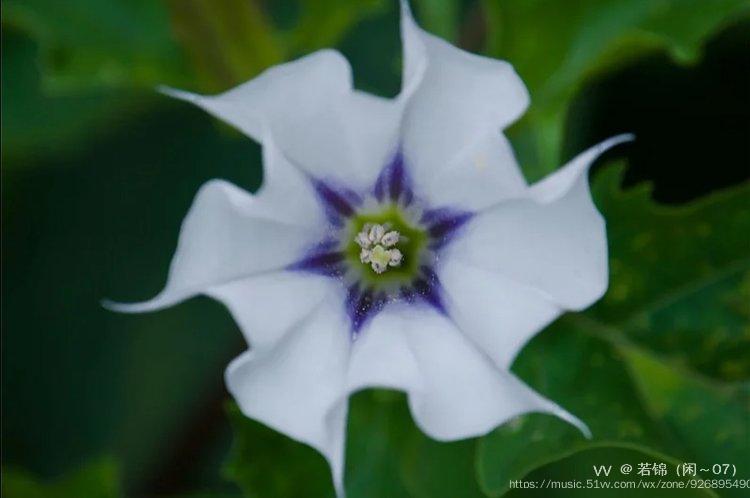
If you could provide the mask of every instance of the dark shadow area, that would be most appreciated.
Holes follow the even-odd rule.
[[[568,117],[565,157],[569,158],[579,151],[610,136],[626,131],[635,133],[637,140],[629,148],[630,163],[624,179],[625,188],[647,180],[654,183],[654,198],[660,202],[674,204],[683,203],[723,188],[746,181],[750,178],[750,58],[750,21],[745,20],[732,26],[715,36],[706,46],[703,58],[694,66],[686,67],[677,65],[665,54],[649,56],[585,88],[574,102]]]

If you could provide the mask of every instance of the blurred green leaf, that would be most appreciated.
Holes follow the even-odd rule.
[[[414,2],[414,6],[420,15],[420,21],[424,29],[444,39],[455,42],[457,37],[460,8],[460,0],[419,0]]]
[[[272,430],[255,421],[244,417],[236,405],[231,404],[228,409],[235,435],[233,447],[225,468],[225,476],[240,486],[247,497],[286,496],[298,496],[303,490],[305,496],[334,497],[334,491],[327,462],[316,450]],[[395,393],[372,391],[352,396],[350,403],[348,427],[346,484],[347,496],[353,498],[408,497],[400,471],[400,451],[405,437],[415,429],[411,423],[403,397]]]
[[[405,498],[409,497],[434,498],[478,497],[482,495],[475,480],[474,463],[475,440],[446,444],[431,440],[416,427],[410,415],[404,394],[390,391],[371,390],[355,394],[350,400],[347,441],[346,475],[345,482],[347,498]],[[248,497],[264,496],[308,496],[335,497],[329,470],[324,458],[313,449],[243,416],[235,405],[230,405],[229,412],[235,432],[235,441],[224,475],[240,486]]]
[[[355,394],[351,399],[348,432],[346,486],[348,498],[378,498],[386,496],[390,498],[466,498],[483,496],[475,479],[474,465],[475,439],[449,443],[434,441],[420,431],[412,419],[405,394],[400,392],[380,390],[371,390]]]
[[[619,187],[623,168],[607,168],[597,177],[593,188],[596,202],[608,223],[608,239],[610,247],[610,288],[605,296],[586,315],[607,325],[641,346],[714,378],[731,381],[750,379],[750,280],[750,245],[746,242],[750,229],[750,183],[680,207],[659,206],[652,201],[649,186],[640,186],[623,193]]]
[[[121,496],[117,467],[111,459],[101,459],[50,483],[43,482],[25,472],[11,468],[3,468],[2,492],[3,498],[117,498]]]
[[[404,394],[381,390],[359,392],[350,398],[350,402],[347,435],[347,455],[345,483],[348,498],[378,498],[384,496],[396,498],[405,498],[411,496],[404,481],[402,462],[405,442],[417,432],[409,414]]]
[[[586,313],[566,316],[531,341],[514,365],[514,370],[531,385],[589,424],[595,439],[585,440],[574,428],[547,415],[524,416],[494,431],[480,441],[477,462],[480,482],[487,495],[498,496],[507,491],[510,479],[519,479],[543,465],[591,447],[622,446],[665,457],[713,465],[722,457],[732,463],[750,460],[750,412],[747,385],[721,382],[747,379],[748,315],[746,296],[749,247],[741,241],[750,223],[750,185],[741,186],[681,208],[657,206],[649,198],[648,189],[640,188],[622,194],[619,189],[622,168],[607,168],[596,178],[594,189],[598,204],[608,222],[612,269],[611,286],[605,299]],[[706,340],[715,346],[706,348]]]
[[[94,89],[72,95],[48,95],[43,92],[37,63],[38,47],[31,39],[13,29],[4,29],[2,33],[2,151],[4,167],[16,167],[47,156],[69,150],[99,134],[111,124],[126,122],[139,113],[149,99],[142,95],[122,94],[117,96],[99,89]]]
[[[509,480],[520,479],[535,468],[594,445],[627,445],[647,452],[649,443],[658,442],[657,446],[664,446],[663,436],[658,426],[640,401],[637,387],[630,378],[628,367],[617,350],[606,342],[582,332],[565,321],[557,323],[531,341],[514,365],[514,370],[528,383],[543,394],[556,401],[587,424],[594,436],[593,440],[586,440],[575,427],[548,415],[535,414],[520,417],[502,426],[480,440],[477,456],[478,476],[483,489],[489,496],[498,496],[508,490]]]
[[[104,310],[99,303],[106,297],[130,302],[152,296],[162,287],[182,221],[200,185],[213,177],[225,178],[252,191],[262,180],[258,145],[221,132],[210,117],[193,107],[162,98],[171,107],[150,113],[111,136],[89,142],[81,153],[52,155],[35,168],[3,168],[2,325],[4,329],[2,355],[2,394],[15,408],[3,411],[3,460],[44,475],[57,475],[74,463],[103,453],[114,454],[122,468],[123,484],[135,495],[164,474],[183,475],[200,485],[199,466],[215,462],[214,453],[223,453],[228,445],[228,427],[221,412],[211,415],[224,396],[222,372],[231,358],[241,349],[242,337],[223,305],[202,297],[155,314],[125,315]],[[218,481],[217,464],[204,473]]]
[[[491,55],[505,59],[512,63],[530,90],[532,103],[525,117],[511,129],[511,137],[529,178],[536,179],[553,170],[559,165],[565,118],[570,100],[587,79],[650,51],[665,49],[679,62],[690,62],[698,58],[702,42],[726,21],[750,8],[747,0],[484,0],[489,25],[488,50]]]
[[[315,50],[336,45],[345,33],[361,20],[381,10],[387,4],[386,0],[300,0],[300,11],[299,20],[296,26],[286,34],[286,51],[291,57]]]
[[[353,25],[382,6],[383,0],[299,0],[299,11],[290,27],[283,28],[265,11],[268,6],[257,0],[168,0],[173,25],[182,45],[194,63],[198,77],[198,85],[204,91],[216,92],[246,81],[268,67],[321,48],[334,46]],[[291,7],[283,3],[278,8]]]
[[[224,470],[224,475],[239,486],[247,497],[293,496],[303,490],[306,496],[333,496],[333,488],[327,463],[321,455],[311,448],[272,430],[255,421],[245,417],[233,402],[226,406],[234,433],[234,442]]]
[[[222,90],[253,77],[264,69],[281,61],[283,56],[281,47],[267,16],[255,0],[168,0],[169,9],[176,34],[194,64],[202,88],[213,91]]]
[[[424,498],[434,498],[438,497],[451,498],[471,498],[484,496],[477,482],[475,468],[476,438],[454,442],[442,442],[433,440],[418,430],[413,430],[403,451],[403,474],[407,488],[413,497]]]
[[[709,467],[715,464],[738,464],[750,461],[750,383],[731,385],[715,384],[700,378],[682,374],[676,369],[670,367],[653,356],[637,349],[623,349],[635,381],[639,386],[645,403],[653,414],[661,420],[684,448],[685,455],[693,458],[702,467]],[[748,468],[738,468],[739,476],[748,477]],[[736,492],[726,492],[727,496],[744,496],[743,489]],[[724,477],[707,474],[714,478]]]
[[[245,498],[240,492],[225,492],[203,491],[199,491],[197,492],[190,492],[185,494],[181,494],[177,496],[171,495],[166,498]]]
[[[557,401],[587,424],[593,433],[593,440],[584,439],[572,426],[551,416],[538,414],[522,416],[499,428],[480,440],[477,456],[478,481],[488,496],[499,496],[508,491],[511,480],[521,479],[542,466],[592,448],[616,452],[616,448],[635,450],[658,459],[672,462],[671,468],[680,461],[697,462],[705,467],[717,463],[743,463],[750,458],[750,409],[747,385],[729,386],[707,382],[625,344],[615,345],[596,337],[597,333],[578,320],[563,320],[560,325],[553,326],[532,341],[513,367],[520,376],[543,394]],[[742,496],[741,489],[726,496]],[[612,460],[617,466],[629,462]]]
[[[42,49],[42,65],[45,89],[66,89],[93,86],[153,86],[162,82],[177,85],[187,81],[187,67],[178,45],[172,35],[166,10],[162,2],[150,0],[120,0],[109,2],[94,0],[3,0],[2,5],[3,23],[26,31],[38,41]]]
[[[111,130],[111,125],[129,121],[153,103],[155,85],[164,84],[206,91],[219,91],[251,78],[269,66],[324,46],[334,45],[358,21],[382,7],[382,0],[302,2],[298,18],[287,28],[277,28],[257,2],[250,0],[166,0],[166,7],[159,2],[97,3],[84,0],[57,2],[46,0],[10,0],[3,3],[2,83],[3,157],[15,167],[62,152],[69,152],[95,135]],[[112,87],[147,86],[147,93],[112,91]],[[189,66],[183,53],[189,56],[193,71]]]

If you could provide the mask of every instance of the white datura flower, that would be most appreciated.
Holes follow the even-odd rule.
[[[202,293],[226,304],[247,340],[248,350],[231,362],[226,371],[226,384],[244,414],[320,451],[330,464],[337,493],[342,496],[348,398],[353,392],[372,387],[405,390],[415,423],[433,439],[448,441],[481,435],[527,411],[551,413],[588,432],[583,422],[527,387],[509,370],[515,356],[530,338],[566,310],[581,310],[600,298],[608,285],[607,246],[604,221],[592,202],[587,179],[588,168],[602,151],[631,137],[618,136],[597,145],[538,183],[527,185],[502,130],[524,113],[529,101],[528,92],[509,63],[467,53],[419,29],[406,4],[402,2],[403,88],[395,99],[379,98],[353,89],[349,63],[336,51],[324,50],[268,70],[251,81],[214,97],[166,89],[170,95],[196,104],[263,144],[264,184],[254,195],[219,179],[202,186],[184,222],[164,290],[149,302],[108,305],[117,311],[140,312],[161,309]]]

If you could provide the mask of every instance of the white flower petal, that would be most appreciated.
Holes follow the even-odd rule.
[[[527,189],[527,184],[518,166],[511,145],[505,136],[493,130],[458,154],[452,164],[438,171],[427,178],[421,178],[422,184],[418,186],[421,193],[432,205],[446,205],[471,211],[478,211],[506,199],[524,195]]]
[[[261,186],[254,196],[258,211],[262,210],[267,217],[292,225],[296,225],[307,229],[311,229],[325,225],[325,212],[318,199],[311,181],[282,153],[272,136],[268,134],[264,140],[263,149],[264,178]]]
[[[404,152],[417,184],[449,167],[458,167],[457,159],[460,154],[474,155],[473,149],[491,132],[498,132],[517,119],[525,110],[529,102],[528,92],[511,65],[506,62],[476,55],[463,51],[424,31],[416,25],[405,2],[402,2],[402,36],[404,48],[404,80],[402,93],[408,96],[403,123],[403,142]],[[500,172],[516,176],[518,172],[509,167]]]
[[[257,141],[262,141],[265,127],[271,124],[283,124],[317,115],[329,104],[349,92],[351,88],[351,69],[345,58],[337,51],[325,49],[294,61],[272,67],[253,79],[221,94],[213,96],[204,96],[167,88],[162,89],[168,95],[194,103],[219,118],[234,126]]]
[[[323,303],[295,325],[273,348],[246,352],[232,362],[226,372],[227,386],[245,415],[310,446],[321,452],[329,462],[338,494],[343,497],[343,470],[347,401],[344,395],[344,385],[350,345],[347,322],[338,296],[329,296]],[[281,314],[285,310],[275,310]]]
[[[426,34],[419,27],[414,20],[409,5],[408,0],[400,0],[400,31],[402,42],[402,56],[403,60],[402,79],[402,87],[401,92],[398,98],[402,101],[407,101],[416,90],[420,84],[425,72],[428,61],[428,55],[426,47],[422,37]]]
[[[587,434],[588,430],[580,421],[550,401],[532,391],[507,370],[496,367],[448,318],[428,307],[390,306],[374,317],[355,344],[351,359],[349,390],[355,390],[370,386],[400,389],[408,393],[410,407],[416,422],[425,433],[437,440],[454,440],[482,435],[517,415],[529,412],[551,413],[575,425]]]
[[[602,296],[608,285],[607,245],[604,221],[592,202],[586,174],[590,165],[604,150],[630,137],[616,137],[581,154],[559,171],[530,189],[529,198],[502,202],[480,213],[464,228],[464,232],[446,252],[444,258],[455,257],[473,266],[498,272],[505,277],[536,289],[545,294],[550,301],[566,309],[577,310],[583,309]]]
[[[451,316],[465,334],[483,350],[498,367],[509,369],[518,353],[529,339],[560,315],[561,308],[549,302],[547,298],[537,290],[506,278],[498,273],[470,266],[455,258],[447,258],[439,271],[440,278],[446,294]]]
[[[298,60],[270,68],[256,78],[224,93],[214,96],[203,96],[172,89],[163,90],[169,95],[192,102],[264,144],[271,137],[280,150],[298,167],[318,178],[340,180],[352,188],[362,188],[372,183],[388,157],[396,148],[400,110],[395,102],[352,90],[350,67],[344,57],[334,50],[321,50]]]
[[[403,315],[409,310],[403,310],[399,313],[395,311],[394,305],[390,305],[375,315],[358,335],[357,339],[353,344],[348,375],[348,390],[352,392],[371,387],[387,388],[407,391],[411,389],[417,389],[421,382],[421,378],[416,359],[411,349],[409,338],[403,331]]]
[[[252,277],[209,288],[206,294],[222,302],[227,306],[249,345],[255,353],[273,348],[290,331],[298,327],[320,305],[324,298],[331,298],[332,289],[339,288],[338,283],[327,277],[304,272],[295,272],[282,270]]]
[[[150,301],[132,304],[105,303],[112,309],[124,312],[140,312],[160,309],[205,291],[210,287],[249,277],[264,272],[280,269],[297,260],[306,248],[320,237],[315,230],[281,222],[276,217],[274,206],[260,201],[241,189],[221,180],[212,180],[202,186],[182,226],[176,251],[171,264],[166,285],[162,292]]]
[[[354,90],[348,99],[342,100],[337,108],[341,121],[341,136],[345,138],[350,148],[346,159],[358,170],[358,187],[370,189],[377,177],[396,151],[398,147],[399,137],[399,126],[401,115],[401,105],[397,102]],[[339,136],[334,143],[340,148],[343,144]],[[333,156],[334,161],[339,156]]]

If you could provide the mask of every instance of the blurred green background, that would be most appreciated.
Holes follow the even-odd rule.
[[[223,387],[223,368],[243,347],[241,335],[222,306],[202,297],[152,315],[117,315],[99,307],[102,297],[131,302],[153,296],[162,286],[181,221],[198,187],[209,178],[222,177],[252,191],[262,183],[259,147],[198,110],[154,93],[158,83],[207,93],[224,90],[277,63],[329,45],[340,49],[352,63],[357,88],[394,97],[400,85],[400,46],[396,0],[2,0],[2,494],[6,498],[217,497],[333,496],[327,468],[319,454],[240,416]],[[619,132],[634,132],[639,139],[599,162],[592,175],[596,201],[609,223],[611,286],[605,298],[585,313],[566,315],[530,342],[513,367],[528,383],[586,421],[595,435],[590,442],[556,418],[538,415],[524,416],[479,439],[444,445],[428,440],[412,425],[402,395],[383,391],[355,395],[350,423],[346,483],[349,497],[479,497],[506,494],[511,479],[589,479],[592,466],[667,462],[672,476],[679,462],[736,464],[738,479],[750,479],[750,2],[735,0],[413,0],[414,12],[424,27],[466,49],[507,59],[516,67],[532,93],[532,108],[509,132],[528,179],[538,179],[587,146]],[[633,496],[632,491],[512,490],[507,496]],[[654,496],[747,496],[746,488],[650,493]]]

